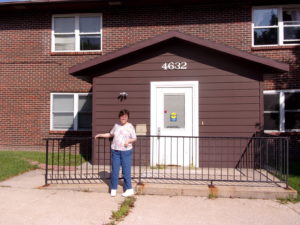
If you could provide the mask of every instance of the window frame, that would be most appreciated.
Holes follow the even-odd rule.
[[[52,21],[51,40],[51,52],[57,53],[66,52],[102,52],[103,43],[102,26],[103,28],[102,17],[102,13],[81,13],[77,14],[56,14],[52,15]],[[56,51],[55,48],[55,40],[54,23],[54,19],[57,17],[75,17],[75,28],[74,32],[75,38],[75,50],[64,50]],[[79,17],[82,16],[99,16],[100,18],[100,32],[86,33],[84,33],[85,34],[100,34],[100,49],[98,50],[80,50],[80,33],[81,35],[79,28]],[[71,34],[69,33],[61,33],[62,35],[65,34]]]
[[[282,46],[295,46],[300,45],[300,43],[295,43],[285,44],[284,41],[284,33],[283,14],[283,9],[286,8],[299,8],[300,10],[300,6],[299,4],[297,5],[293,4],[295,5],[283,5],[277,6],[279,5],[260,6],[256,6],[252,7],[251,20],[251,29],[252,47],[263,47]],[[254,11],[260,9],[270,9],[272,8],[276,8],[278,11],[278,25],[276,26],[263,26],[255,27],[254,24]],[[258,29],[256,28],[277,28],[278,30],[278,44],[254,45],[254,29]]]
[[[272,94],[279,94],[279,130],[264,130],[265,133],[280,132],[300,132],[300,129],[285,129],[285,112],[300,112],[300,108],[299,110],[285,110],[285,93],[300,93],[300,89],[288,89],[286,90],[267,90],[263,91],[263,95]],[[265,109],[263,112],[264,115],[265,111]],[[268,111],[266,112],[270,112],[272,111]]]
[[[79,96],[92,96],[92,93],[64,93],[56,92],[50,94],[50,131],[90,131],[93,129],[79,129],[78,126],[78,115],[79,109],[78,111],[79,101]],[[74,106],[73,109],[73,121],[74,121],[72,129],[55,129],[53,126],[53,109],[54,95],[73,95]],[[91,113],[92,115],[92,110]]]

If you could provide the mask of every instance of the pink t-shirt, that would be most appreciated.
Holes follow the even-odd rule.
[[[132,144],[129,144],[126,148],[124,145],[126,141],[130,138],[132,139],[136,139],[136,135],[135,130],[132,124],[130,123],[126,123],[125,125],[115,124],[111,131],[110,130],[110,134],[114,136],[113,139],[111,146],[111,149],[124,151],[132,149]]]

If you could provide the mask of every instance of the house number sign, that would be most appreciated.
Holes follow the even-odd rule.
[[[187,62],[166,62],[162,65],[162,69],[165,70],[186,70],[187,68]]]

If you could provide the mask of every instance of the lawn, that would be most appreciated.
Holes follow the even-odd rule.
[[[28,160],[32,161],[36,161],[40,163],[45,164],[46,156],[45,152],[41,152],[19,151],[0,151],[0,181],[2,181],[16,175],[23,173],[30,170],[38,168],[39,167],[35,165],[31,165]],[[56,152],[55,154],[49,153],[49,160],[48,158],[49,165],[56,165],[61,165],[65,164],[67,166],[72,166],[76,165],[77,166],[86,161],[80,154],[74,155],[76,154],[64,154],[60,153],[59,156]]]
[[[2,181],[8,178],[25,172],[34,169],[38,167],[31,164],[20,157],[21,154],[19,154],[16,152],[2,152],[1,150],[0,155],[0,181]]]
[[[289,182],[289,186],[290,186],[296,190],[298,191],[298,198],[294,201],[299,202],[300,202],[300,164],[299,162],[297,163],[291,163],[290,166],[290,171]]]

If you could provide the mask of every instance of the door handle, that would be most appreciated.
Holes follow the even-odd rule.
[[[161,134],[161,128],[159,126],[157,130],[157,135],[160,136]],[[158,136],[158,138],[159,138],[159,137]]]

